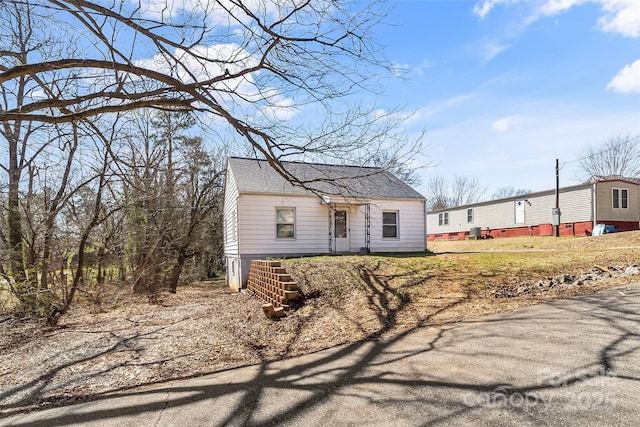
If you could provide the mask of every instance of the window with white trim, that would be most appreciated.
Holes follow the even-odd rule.
[[[468,208],[467,211],[467,223],[473,223],[474,221],[474,212],[473,208]]]
[[[612,207],[615,209],[628,209],[628,189],[624,188],[612,188]]]
[[[279,239],[291,239],[295,238],[295,208],[276,208],[276,237]]]
[[[438,216],[439,226],[445,226],[449,225],[449,213],[447,212],[442,212],[444,213],[439,213]]]
[[[383,238],[398,238],[399,234],[398,233],[398,211],[384,211],[383,214]]]

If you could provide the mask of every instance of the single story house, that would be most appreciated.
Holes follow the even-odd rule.
[[[224,253],[227,285],[236,290],[246,287],[251,260],[272,257],[287,257],[307,255],[383,252],[411,252],[426,251],[426,211],[425,198],[409,186],[387,171],[369,167],[331,165],[297,162],[283,162],[284,167],[297,178],[309,182],[310,189],[292,185],[263,160],[231,157],[227,162],[224,203]]]
[[[553,211],[555,207],[555,189],[547,191],[543,191],[445,209],[431,211],[427,213],[428,240],[464,239],[472,235],[480,237],[554,236]],[[640,185],[636,182],[626,179],[608,179],[559,189],[560,224],[559,229],[560,235],[590,235],[596,224],[615,225],[620,232],[640,229]]]

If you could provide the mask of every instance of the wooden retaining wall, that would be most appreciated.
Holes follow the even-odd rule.
[[[294,300],[300,297],[297,284],[291,278],[279,261],[252,260],[248,281],[248,291],[259,297],[266,303],[271,303],[276,308],[280,307],[286,310],[289,308],[289,301]]]

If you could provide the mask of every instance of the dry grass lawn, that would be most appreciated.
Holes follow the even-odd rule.
[[[197,284],[180,288],[177,295],[163,294],[160,305],[149,305],[145,297],[132,295],[128,286],[109,286],[101,290],[103,303],[100,308],[81,301],[53,329],[34,319],[21,319],[9,313],[0,314],[0,417],[36,408],[59,405],[134,387],[211,372],[221,369],[299,355],[341,344],[399,334],[415,328],[455,321],[624,284],[640,280],[638,275],[588,282],[571,288],[555,287],[509,298],[495,296],[498,289],[515,289],[524,282],[565,274],[577,275],[594,267],[625,266],[637,264],[640,259],[640,231],[588,238],[521,238],[431,243],[429,255],[316,257],[286,260],[288,269],[299,283],[305,297],[297,308],[279,321],[266,320],[262,315],[261,302],[249,295],[231,293],[221,282]]]

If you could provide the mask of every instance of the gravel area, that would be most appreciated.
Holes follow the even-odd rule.
[[[532,277],[529,282],[500,280],[500,275],[474,276],[476,281],[463,280],[451,272],[463,259],[448,255],[427,260],[423,258],[393,260],[373,257],[330,258],[326,261],[301,261],[288,266],[306,298],[281,320],[266,320],[262,312],[261,302],[251,295],[234,293],[219,282],[180,287],[177,294],[162,294],[159,304],[150,305],[145,296],[131,294],[130,287],[110,285],[101,290],[101,306],[80,302],[53,328],[40,321],[0,313],[0,418],[17,413],[89,399],[123,390],[212,372],[228,368],[291,357],[346,343],[398,334],[419,327],[461,320],[638,281],[640,275],[617,275],[604,271],[590,273],[603,279],[578,281],[580,271],[571,272],[576,277]],[[633,258],[637,254],[619,250],[619,258]],[[630,264],[626,263],[617,268],[623,273]]]

